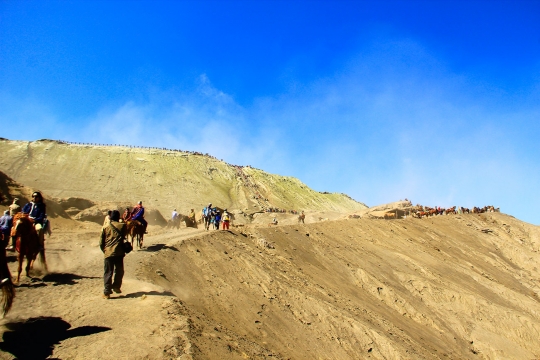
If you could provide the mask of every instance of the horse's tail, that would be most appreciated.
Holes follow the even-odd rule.
[[[11,276],[8,272],[9,277],[5,283],[1,284],[2,297],[0,301],[0,305],[3,317],[9,312],[12,306],[15,295],[15,287],[11,280]]]

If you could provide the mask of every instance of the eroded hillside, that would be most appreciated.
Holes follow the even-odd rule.
[[[144,260],[140,274],[174,293],[191,313],[191,320],[197,331],[191,338],[193,345],[209,358],[217,354],[228,354],[234,358],[272,355],[279,358],[310,359],[344,359],[375,358],[379,359],[488,358],[532,359],[540,357],[540,273],[538,269],[540,244],[539,227],[523,223],[503,213],[440,216],[430,219],[382,220],[343,220],[291,226],[247,228],[241,232],[217,232],[183,241]]]
[[[209,202],[222,207],[254,212],[270,207],[301,210],[349,212],[367,208],[364,204],[357,202],[342,194],[321,193],[312,190],[295,178],[269,174],[253,168],[233,166],[209,156],[178,151],[144,148],[135,148],[116,146],[99,146],[70,144],[47,140],[30,142],[0,140],[0,170],[18,182],[43,191],[56,198],[78,198],[98,202],[112,202],[133,204],[142,199],[149,208],[158,209],[165,217],[174,207],[185,213],[191,208],[200,209]]]

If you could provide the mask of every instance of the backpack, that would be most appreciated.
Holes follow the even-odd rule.
[[[223,216],[222,220],[225,221],[229,221],[230,219],[230,217],[228,213],[224,213]]]

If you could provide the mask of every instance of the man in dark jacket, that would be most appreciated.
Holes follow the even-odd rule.
[[[29,215],[32,220],[34,224],[35,229],[39,236],[41,246],[44,247],[44,243],[45,225],[47,220],[46,215],[46,206],[43,200],[43,197],[40,192],[34,192],[32,195],[32,201],[28,203],[23,207],[22,212]]]
[[[123,244],[127,233],[127,229],[125,224],[119,222],[120,214],[117,210],[111,211],[110,219],[110,223],[104,226],[102,229],[100,244],[100,248],[104,254],[104,292],[103,296],[105,299],[109,299],[112,292],[121,293],[121,288],[124,271],[123,259],[125,255]],[[112,281],[113,275],[114,271],[114,281]]]

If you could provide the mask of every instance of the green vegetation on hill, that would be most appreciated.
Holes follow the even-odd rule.
[[[288,209],[349,212],[367,208],[364,204],[355,201],[343,194],[324,194],[310,189],[298,179],[269,174],[255,168],[234,166],[209,156],[187,152],[146,148],[134,148],[118,146],[104,146],[69,144],[57,141],[43,140],[33,142],[0,140],[0,150],[3,155],[0,161],[0,170],[22,184],[44,191],[54,197],[63,198],[71,197],[91,200],[95,202],[129,202],[134,204],[141,199],[147,206],[157,209],[166,216],[174,207],[185,214],[191,208],[198,210],[210,202],[218,206],[252,212],[271,207]]]

